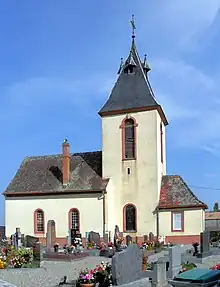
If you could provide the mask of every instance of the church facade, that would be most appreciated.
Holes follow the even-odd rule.
[[[172,243],[191,243],[199,240],[199,235],[204,229],[206,204],[198,199],[179,175],[166,175],[166,136],[165,132],[168,122],[162,107],[157,102],[147,76],[150,70],[145,57],[141,62],[136,46],[133,34],[130,52],[125,62],[121,62],[117,80],[108,99],[99,112],[102,122],[102,151],[78,153],[71,153],[71,147],[66,139],[62,145],[62,153],[57,155],[26,157],[23,161],[15,176],[8,186],[4,193],[5,199],[5,216],[6,236],[8,237],[15,232],[16,227],[20,227],[22,233],[39,237],[41,241],[45,244],[48,220],[55,220],[57,243],[66,244],[69,230],[73,229],[80,233],[84,239],[89,231],[95,231],[112,240],[115,225],[118,225],[123,234],[132,236],[134,241],[143,242],[143,237],[151,232],[156,236],[163,236]]]

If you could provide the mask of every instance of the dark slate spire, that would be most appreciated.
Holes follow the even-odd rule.
[[[119,75],[117,80],[106,103],[104,105],[99,112],[99,115],[104,116],[110,114],[122,114],[134,111],[140,111],[152,109],[157,109],[161,116],[165,124],[168,124],[166,118],[160,105],[156,101],[147,76],[147,73],[150,69],[147,64],[146,59],[143,64],[136,49],[134,30],[135,28],[133,16],[132,18],[132,42],[130,51],[128,56],[124,64],[121,64],[119,71]]]

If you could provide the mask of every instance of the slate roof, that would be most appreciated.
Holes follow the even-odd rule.
[[[109,98],[105,104],[101,109],[99,113],[102,117],[103,113],[124,110],[141,108],[148,107],[156,107],[161,108],[159,104],[155,100],[150,84],[148,80],[147,73],[150,69],[143,69],[143,65],[138,54],[135,43],[133,38],[131,49],[128,57],[125,63],[121,69],[119,76],[113,88]],[[129,63],[131,66],[131,58],[134,68],[134,73],[130,74],[125,73],[124,70]],[[147,64],[145,59],[145,61],[145,67]]]
[[[160,198],[158,207],[159,209],[163,209],[187,207],[200,207],[207,208],[207,205],[198,199],[184,181],[179,175],[167,175],[162,177],[161,189],[160,194]]]
[[[101,191],[106,185],[107,181],[102,179],[102,151],[98,151],[94,152],[88,152],[71,154],[70,171],[70,181],[67,186],[63,187],[62,180],[62,154],[57,155],[41,156],[26,157],[23,161],[15,176],[7,188],[4,194],[15,192],[33,192],[37,191],[41,192],[54,191],[58,192],[59,191],[69,190],[74,191],[87,191],[94,190]]]

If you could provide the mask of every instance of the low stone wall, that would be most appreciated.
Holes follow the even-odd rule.
[[[133,282],[121,285],[118,286],[125,287],[150,287],[152,286],[150,280],[149,282],[149,278],[144,278]]]
[[[41,267],[39,268],[4,269],[0,270],[0,279],[4,280],[13,284],[17,287],[36,287],[40,286],[47,287],[56,286],[60,281],[63,276],[67,276],[68,282],[75,280],[78,276],[80,270],[87,268],[95,268],[97,264],[100,264],[102,260],[111,262],[112,260],[101,257],[94,257],[90,256],[85,258],[70,262],[56,261],[45,261],[41,262]]]

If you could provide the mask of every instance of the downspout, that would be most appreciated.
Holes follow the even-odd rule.
[[[105,196],[106,192],[104,190],[103,192],[103,241],[105,241],[106,229],[106,200]]]
[[[159,228],[159,208],[157,207],[155,211],[156,211],[156,229],[157,241],[159,238],[159,233],[160,235]]]

